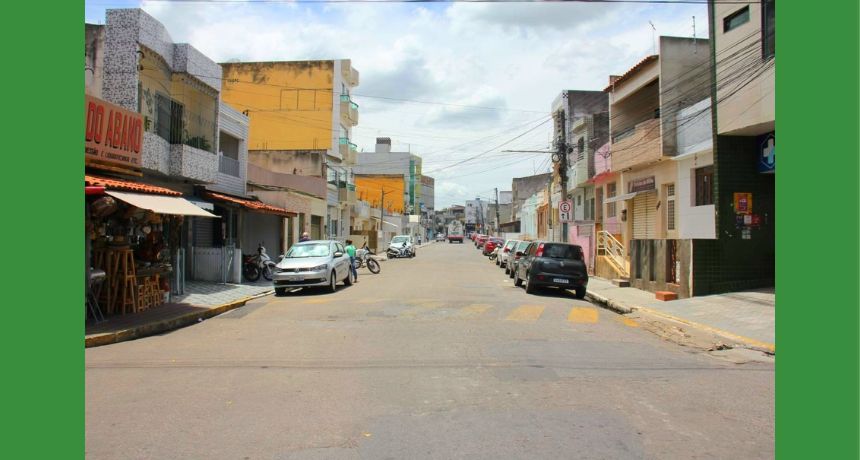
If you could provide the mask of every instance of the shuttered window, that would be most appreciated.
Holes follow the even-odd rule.
[[[635,196],[633,200],[633,239],[651,239],[656,238],[655,223],[656,225],[656,195],[653,193],[643,193]]]

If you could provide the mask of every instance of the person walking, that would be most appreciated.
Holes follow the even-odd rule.
[[[303,242],[311,240],[310,239],[309,235],[307,232],[303,232],[301,237],[300,238],[299,242]]]
[[[356,252],[356,248],[353,244],[352,240],[347,239],[346,241],[347,247],[346,245],[345,249],[350,259],[350,270],[353,275],[354,282],[358,282],[358,275],[355,266]]]

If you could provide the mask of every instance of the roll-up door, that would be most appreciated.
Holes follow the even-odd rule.
[[[656,194],[650,192],[637,194],[633,199],[633,239],[640,239],[640,240],[656,238]]]
[[[198,217],[193,217],[194,239],[194,247],[213,247],[215,227],[215,219]],[[217,226],[221,224],[220,219],[217,224]]]

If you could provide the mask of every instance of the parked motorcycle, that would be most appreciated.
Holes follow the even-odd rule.
[[[246,255],[243,259],[243,274],[247,280],[253,282],[258,281],[261,275],[267,280],[271,282],[276,263],[268,255],[264,246],[261,242],[258,246],[256,254]]]
[[[365,246],[357,250],[354,265],[356,270],[365,266],[368,268],[371,273],[376,274],[380,273],[380,267],[379,262],[374,259],[375,254],[365,245]]]
[[[404,242],[401,247],[397,247],[391,246],[386,252],[389,259],[409,257],[413,257],[412,252],[408,249],[406,241]]]
[[[499,248],[497,246],[488,256],[489,260],[493,261],[497,259],[498,255]]]

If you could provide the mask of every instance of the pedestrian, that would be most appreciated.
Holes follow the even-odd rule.
[[[310,239],[309,235],[307,232],[303,232],[299,242],[303,242],[311,240]]]
[[[346,242],[347,245],[345,249],[350,259],[350,270],[353,275],[354,282],[358,282],[358,276],[357,271],[355,267],[356,248],[353,244],[352,240],[347,239]]]

